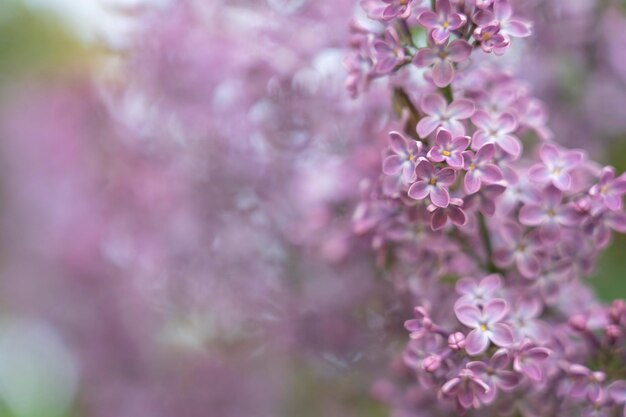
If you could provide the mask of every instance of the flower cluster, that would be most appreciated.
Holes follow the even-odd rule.
[[[387,9],[375,0],[363,2],[369,17],[382,23],[383,32],[359,30],[352,59],[363,63],[357,68],[349,65],[348,87],[355,93],[373,79],[385,76],[394,86],[392,100],[400,120],[396,129],[390,132],[380,178],[364,187],[363,198],[354,217],[355,231],[371,234],[380,264],[415,304],[415,317],[404,324],[411,337],[403,355],[404,372],[412,375],[422,389],[405,380],[406,394],[398,385],[375,391],[403,416],[436,415],[453,407],[460,413],[481,408],[481,415],[499,415],[506,412],[529,416],[612,415],[625,406],[626,324],[623,301],[606,308],[594,299],[581,280],[590,274],[601,250],[607,246],[613,231],[626,232],[626,216],[621,203],[626,190],[626,175],[618,175],[612,167],[599,168],[583,151],[564,148],[552,140],[543,104],[532,96],[528,87],[499,64],[515,39],[531,35],[532,24],[516,15],[509,0],[460,2],[437,0],[432,5],[417,1],[388,2]],[[393,46],[381,53],[380,42],[385,42],[393,32]],[[500,56],[492,63],[491,52]]]

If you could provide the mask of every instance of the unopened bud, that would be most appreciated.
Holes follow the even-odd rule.
[[[453,350],[460,350],[464,348],[465,346],[465,335],[460,332],[456,332],[448,336],[448,346]]]
[[[442,358],[438,355],[432,355],[425,358],[422,365],[425,371],[428,372],[434,372],[440,367]]]

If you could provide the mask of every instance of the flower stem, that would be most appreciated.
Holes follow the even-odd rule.
[[[493,273],[500,273],[503,271],[495,265],[493,261],[493,248],[488,227],[486,221],[485,216],[481,213],[478,214],[480,236],[484,247],[486,258],[485,264],[485,268],[488,272]]]

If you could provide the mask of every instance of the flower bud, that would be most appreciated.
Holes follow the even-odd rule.
[[[605,329],[606,334],[609,344],[615,344],[619,339],[621,335],[621,330],[618,325],[610,324],[612,325],[608,325]]]
[[[584,315],[580,314],[578,314],[573,316],[569,319],[569,323],[572,328],[579,331],[586,331],[587,329],[587,320]]]
[[[422,365],[425,371],[428,372],[435,372],[440,366],[442,361],[441,356],[437,355],[431,355],[427,357],[423,361]]]
[[[455,332],[448,337],[448,346],[453,350],[460,350],[464,348],[465,346],[465,336],[463,333],[459,332]]]

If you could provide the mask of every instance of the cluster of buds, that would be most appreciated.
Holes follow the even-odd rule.
[[[597,301],[581,279],[590,275],[600,251],[608,245],[612,231],[626,232],[626,214],[621,203],[626,190],[626,175],[618,176],[612,167],[600,167],[582,151],[560,147],[548,127],[544,105],[530,93],[530,89],[502,66],[514,39],[531,35],[532,24],[516,16],[508,0],[474,1],[365,0],[361,3],[370,18],[380,22],[376,30],[366,29],[364,24],[353,24],[353,54],[347,59],[349,90],[356,95],[375,79],[387,79],[393,90],[392,100],[400,119],[396,130],[390,132],[380,177],[363,185],[363,198],[353,217],[356,232],[371,234],[380,264],[403,292],[408,292],[415,305],[415,318],[404,323],[411,336],[403,356],[405,369],[411,376],[405,386],[385,396],[401,416],[440,415],[453,407],[459,414],[481,408],[481,416],[514,413],[525,416],[617,415],[626,401],[625,303],[618,301],[608,308]],[[492,63],[490,53],[500,56]]]

